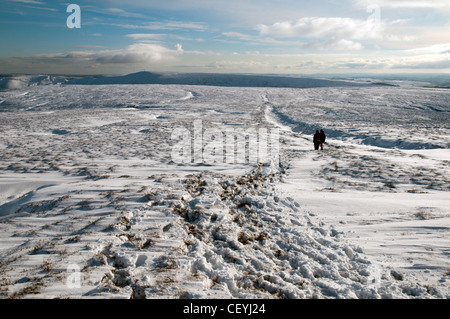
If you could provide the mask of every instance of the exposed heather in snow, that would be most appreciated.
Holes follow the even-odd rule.
[[[28,79],[21,79],[23,84],[0,92],[0,235],[0,297],[5,298],[109,298],[114,297],[135,298],[450,298],[450,269],[448,265],[450,220],[449,203],[449,94],[447,90],[397,87],[354,87],[288,88],[251,88],[178,85],[61,85],[63,80],[48,77],[33,86]],[[280,127],[280,157],[264,163],[207,165],[203,164],[176,165],[171,158],[173,130],[179,126],[191,130],[194,120],[201,120],[204,128]],[[311,130],[324,128],[329,137],[324,152],[313,152]]]

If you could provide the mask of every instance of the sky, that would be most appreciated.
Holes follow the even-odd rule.
[[[331,0],[327,1],[313,0],[167,0],[163,1],[143,0],[50,1],[46,0],[1,0],[0,5],[0,74],[125,74],[139,71],[280,74],[409,73],[437,73],[450,74],[450,0]],[[77,11],[68,10],[69,3],[79,5],[79,19],[73,16]],[[78,21],[80,28],[70,27]]]

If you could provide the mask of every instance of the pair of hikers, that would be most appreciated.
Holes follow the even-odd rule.
[[[319,150],[319,146],[322,151],[324,142],[325,144],[326,136],[322,128],[320,131],[320,133],[317,129],[316,132],[314,135],[313,140],[315,150]]]

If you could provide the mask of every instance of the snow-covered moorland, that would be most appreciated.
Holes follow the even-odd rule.
[[[450,225],[449,196],[450,94],[448,90],[403,86],[391,87],[332,81],[306,80],[297,88],[267,87],[240,82],[202,82],[209,85],[163,84],[127,84],[127,78],[117,78],[107,85],[45,77],[6,79],[0,94],[0,298],[391,298],[450,298]],[[279,130],[279,155],[261,163],[176,163],[172,158],[174,129],[181,128],[192,131],[194,121],[201,121],[204,130],[231,128],[263,128]],[[324,151],[313,151],[312,134],[322,127],[328,136]]]

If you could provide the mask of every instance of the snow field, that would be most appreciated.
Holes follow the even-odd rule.
[[[448,175],[447,95],[440,90],[422,91],[431,100],[442,101],[439,110],[411,111],[415,90],[396,88],[403,99],[393,92],[371,104],[373,93],[380,94],[379,88],[327,88],[315,89],[229,88],[171,85],[58,86],[49,85],[2,92],[0,186],[2,193],[0,205],[0,293],[3,298],[378,298],[447,298],[449,294],[448,246],[449,242]],[[176,127],[190,128],[196,119],[201,119],[205,129],[222,125],[280,127],[281,160],[251,165],[176,165],[171,158],[171,134]],[[309,129],[321,122],[330,139],[325,152],[312,152]],[[391,128],[399,121],[415,119],[410,115],[420,115],[415,124],[409,123],[398,149],[379,143],[392,139]],[[383,110],[399,109],[392,117],[385,116],[387,124],[372,122],[371,109],[384,103]],[[339,106],[339,112],[330,104],[323,108],[339,92],[343,100],[358,101],[358,108]],[[420,128],[433,122],[436,127],[425,136]],[[368,139],[374,134],[381,135],[380,139]]]

